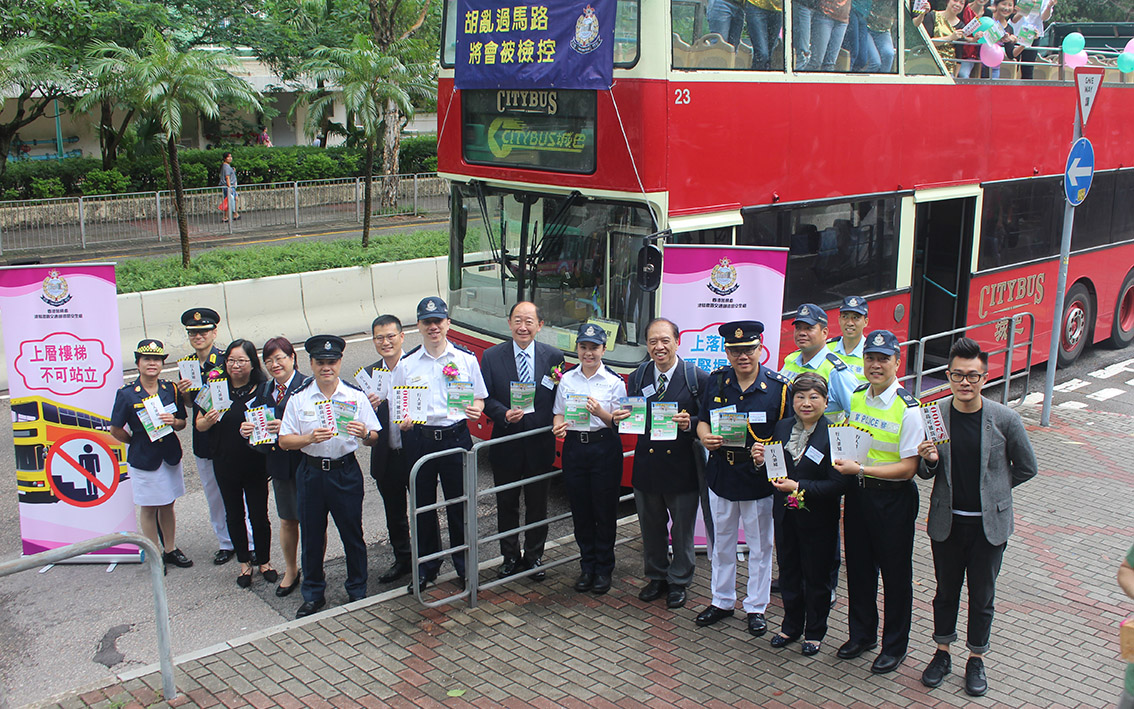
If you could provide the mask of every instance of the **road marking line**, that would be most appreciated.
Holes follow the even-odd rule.
[[[1060,408],[1075,409],[1083,409],[1087,408],[1088,404],[1084,402],[1072,401],[1064,402],[1058,405]]]
[[[1126,393],[1126,390],[1114,388],[1106,388],[1087,395],[1087,398],[1093,399],[1099,401],[1105,401],[1116,397]]]
[[[1134,363],[1134,358],[1115,363],[1101,369],[1090,372],[1088,376],[1101,379],[1106,379],[1116,375],[1132,371],[1129,367]]]
[[[1071,392],[1089,385],[1089,382],[1079,379],[1073,379],[1053,387],[1054,391],[1067,392]]]

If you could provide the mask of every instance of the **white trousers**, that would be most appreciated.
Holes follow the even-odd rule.
[[[747,544],[749,548],[747,589],[742,609],[747,613],[765,613],[770,599],[771,569],[774,544],[773,505],[774,496],[748,501],[732,501],[719,497],[709,489],[709,500],[714,526],[715,538],[711,554],[712,605],[727,610],[735,609],[736,600],[736,554],[739,524],[743,524]]]

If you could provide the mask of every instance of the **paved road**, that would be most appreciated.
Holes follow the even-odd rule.
[[[1025,684],[1033,654],[1045,657],[1044,688],[1062,688],[1085,655],[1095,680],[1065,703],[1098,706],[1118,673],[1110,622],[1117,613],[1113,571],[1129,540],[1116,538],[1134,528],[1128,467],[1118,462],[1128,457],[1130,421],[1134,421],[1134,352],[1098,348],[1060,375],[1055,409],[1057,429],[1032,432],[1046,447],[1040,461],[1044,474],[1057,476],[1021,489],[1020,543],[1009,546],[1013,558],[1000,613],[1021,623],[1016,634],[997,640],[1011,647],[1005,660]],[[554,583],[491,596],[491,609],[471,615],[458,611],[422,614],[411,605],[369,607],[365,614],[328,622],[326,629],[287,630],[289,640],[270,641],[283,649],[336,632],[376,641],[373,628],[391,624],[429,665],[419,668],[391,648],[367,667],[383,663],[407,683],[377,672],[406,697],[446,699],[435,691],[453,686],[476,687],[481,699],[530,701],[533,696],[618,699],[634,687],[707,687],[674,663],[698,652],[691,623],[665,621],[648,650],[662,652],[646,670],[618,671],[618,665],[642,643],[620,641],[627,623],[645,632],[665,611],[639,607],[631,587],[639,572],[633,554],[621,554],[620,590],[605,599],[577,598],[566,592],[567,572]],[[147,666],[156,660],[151,601],[144,571],[136,566],[81,565],[0,578],[0,687],[0,706],[17,706]],[[277,599],[258,577],[250,593],[234,586],[235,564],[217,568],[209,562],[214,547],[191,457],[185,467],[190,492],[178,502],[179,544],[198,564],[190,570],[171,569],[168,582],[175,654],[196,653],[237,637],[275,627],[293,617],[298,598]],[[542,672],[536,680],[507,674],[501,665],[477,674],[454,655],[455,638],[492,638],[501,627],[534,627],[549,644],[562,637],[557,624],[571,625],[568,653],[549,665],[526,665],[529,639],[500,640],[507,657],[478,640],[479,660]],[[814,700],[823,682],[837,681],[845,667],[826,657],[815,673],[793,656],[782,663],[792,681],[760,680],[757,687],[737,673],[724,672],[728,684],[757,692],[772,686],[786,694],[776,701]],[[871,680],[860,701],[923,704],[913,667],[927,659],[917,654],[897,685]],[[373,571],[390,562],[379,495],[371,493],[364,500],[364,524]],[[18,513],[14,495],[0,498],[0,559],[19,555]],[[341,548],[333,533],[328,547],[330,605],[343,604]],[[919,536],[919,633],[927,636],[928,544]],[[218,660],[208,652],[204,658],[182,668],[195,680],[185,689],[223,690],[203,679]],[[369,340],[351,338],[343,371],[352,371],[374,358]],[[595,677],[620,676],[621,693],[604,694]],[[726,647],[741,655],[750,651],[751,642],[732,631]],[[429,666],[440,663],[437,652],[446,658],[448,684],[439,682]],[[491,500],[479,509],[488,530],[495,529]],[[584,690],[575,692],[551,679],[559,672]],[[11,431],[0,429],[0,450],[11,450]],[[707,564],[701,564],[698,595],[707,592]],[[1025,408],[1030,423],[1039,422],[1034,397]],[[581,657],[603,658],[589,676]],[[1032,389],[1040,388],[1044,371],[1034,371]],[[991,705],[1007,702],[1010,695],[993,693]],[[516,604],[535,601],[535,616]],[[553,489],[553,500],[563,509],[562,490]],[[1036,705],[1053,704],[1038,694],[1030,696]],[[280,688],[271,682],[262,691],[272,694]],[[600,608],[598,628],[588,620]],[[562,525],[551,538],[568,533]],[[598,633],[584,638],[583,627]],[[956,704],[955,692],[943,698]]]

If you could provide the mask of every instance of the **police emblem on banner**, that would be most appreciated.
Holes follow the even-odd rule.
[[[598,48],[603,43],[600,35],[598,18],[592,6],[587,5],[583,12],[576,21],[574,36],[569,45],[577,52],[581,54],[587,54]]]
[[[717,265],[712,268],[707,286],[710,291],[722,296],[728,295],[736,291],[739,287],[737,270],[731,264],[729,259],[723,257]]]
[[[57,307],[64,305],[73,298],[69,293],[69,287],[66,280],[61,276],[58,270],[52,269],[44,280],[42,286],[42,292],[41,299],[50,306]]]

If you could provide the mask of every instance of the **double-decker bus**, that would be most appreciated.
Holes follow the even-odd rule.
[[[827,308],[835,335],[841,297],[862,294],[869,299],[870,329],[887,328],[906,341],[989,322],[970,334],[991,347],[1003,347],[1009,328],[992,322],[1025,311],[1035,315],[1033,364],[1047,359],[1052,326],[1060,329],[1059,362],[1070,363],[1090,344],[1108,340],[1121,347],[1134,340],[1134,228],[1134,89],[1111,67],[1085,130],[1098,160],[1090,195],[1076,211],[1065,308],[1053,314],[1063,216],[1063,170],[1072,140],[1078,90],[1057,53],[1039,58],[1031,80],[1016,79],[1018,68],[1005,61],[1000,79],[956,79],[902,0],[873,3],[893,19],[889,33],[874,34],[894,47],[894,63],[873,73],[852,71],[844,48],[832,69],[813,63],[802,51],[804,9],[784,0],[766,62],[756,62],[746,28],[735,43],[713,29],[705,2],[694,0],[617,0],[613,84],[609,91],[455,89],[456,0],[446,0],[438,99],[438,171],[452,182],[449,297],[456,339],[478,351],[509,337],[504,314],[519,299],[535,300],[548,322],[540,336],[570,352],[576,327],[589,318],[612,322],[618,329],[606,361],[627,368],[645,358],[644,325],[659,312],[659,296],[637,277],[638,253],[649,244],[696,244],[771,246],[789,248],[781,341],[790,342],[790,313],[804,301]],[[926,347],[926,358],[944,359],[948,338]],[[1095,53],[1090,62],[1113,66],[1116,54]]]
[[[56,442],[68,434],[76,432],[92,432],[104,439],[113,452],[119,466],[119,480],[128,478],[125,460],[125,446],[110,435],[110,422],[108,418],[80,409],[65,407],[43,397],[19,397],[11,401],[18,495],[19,503],[52,503],[58,501],[47,478],[45,463],[48,451]],[[83,491],[75,491],[76,499],[81,499]],[[68,484],[57,478],[56,486]]]

